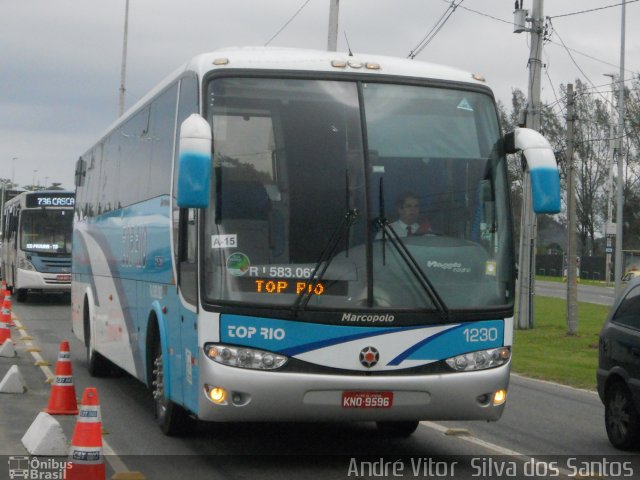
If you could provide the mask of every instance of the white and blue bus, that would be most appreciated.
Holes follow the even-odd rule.
[[[2,213],[3,217],[1,268],[3,278],[19,302],[25,301],[29,291],[70,293],[71,289],[71,246],[75,195],[73,191],[53,190],[40,190],[20,193],[6,202]]]
[[[157,421],[166,434],[184,433],[197,419],[207,421],[375,421],[384,433],[410,435],[422,419],[499,419],[504,408],[509,379],[514,303],[514,246],[505,154],[522,150],[529,161],[536,212],[558,212],[560,203],[558,168],[547,140],[527,128],[502,135],[493,95],[481,77],[445,67],[405,59],[288,49],[236,48],[196,56],[137,103],[79,158],[76,169],[77,196],[73,250],[72,320],[74,333],[85,342],[90,373],[106,375],[113,363],[147,384],[153,391]],[[417,205],[416,223],[430,224],[421,234],[408,236],[394,224],[401,212],[396,200],[410,196]]]

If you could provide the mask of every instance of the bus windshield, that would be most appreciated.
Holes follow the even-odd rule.
[[[62,254],[71,255],[71,243],[73,216],[71,210],[50,210],[39,209],[37,210],[22,210],[20,234],[21,241],[20,248],[25,251]]]
[[[455,88],[350,81],[224,77],[209,81],[207,118],[213,129],[213,170],[210,208],[204,213],[203,300],[283,307],[302,304],[309,309],[400,310],[419,311],[495,309],[513,305],[513,253],[505,162],[501,149],[501,138],[494,102],[487,94]]]

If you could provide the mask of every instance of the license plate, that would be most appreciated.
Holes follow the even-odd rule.
[[[390,408],[393,403],[393,392],[386,391],[378,392],[368,392],[348,391],[342,393],[342,408]]]
[[[56,280],[61,281],[71,281],[71,275],[67,274],[61,274],[56,276]]]

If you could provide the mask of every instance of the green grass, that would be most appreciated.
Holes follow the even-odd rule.
[[[578,334],[574,336],[567,336],[566,311],[566,300],[544,297],[535,297],[534,328],[526,330],[515,330],[514,337],[512,371],[530,377],[552,381],[580,388],[596,389],[595,377],[598,359],[598,336],[610,307],[586,303],[578,303]]]

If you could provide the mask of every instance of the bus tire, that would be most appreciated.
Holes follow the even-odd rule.
[[[166,398],[164,386],[163,361],[164,363],[161,344],[159,336],[156,331],[153,352],[153,367],[151,378],[152,380],[151,385],[154,401],[154,412],[156,420],[162,432],[168,436],[184,436],[189,434],[195,429],[197,422],[183,407]]]
[[[84,335],[84,339],[86,351],[87,366],[90,376],[99,378],[109,376],[111,369],[111,362],[104,357],[92,348],[91,336],[90,315],[88,300],[85,298],[83,313]]]
[[[419,425],[419,421],[378,421],[376,424],[378,431],[386,437],[399,438],[405,438],[411,436],[415,431]]]
[[[24,303],[27,299],[28,291],[27,289],[15,289],[16,301],[20,303]]]

